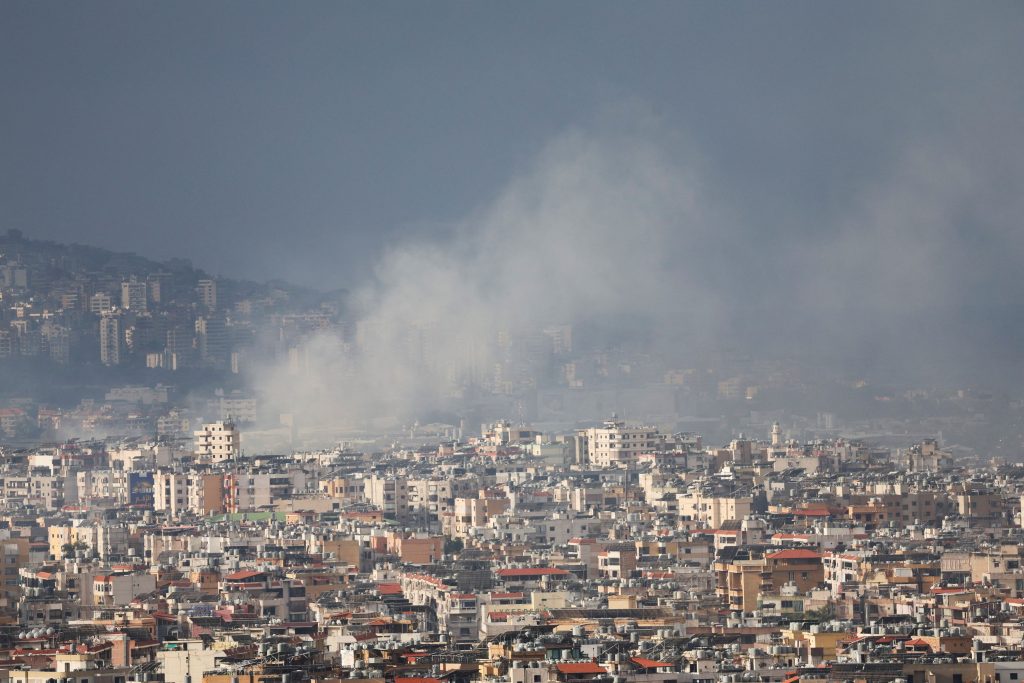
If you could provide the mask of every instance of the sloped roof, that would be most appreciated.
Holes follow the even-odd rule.
[[[264,572],[253,570],[241,570],[228,575],[224,578],[227,580],[234,581],[244,580],[263,575]]]
[[[663,662],[640,657],[632,657],[630,661],[643,668],[660,668],[673,666],[671,663]]]
[[[557,669],[560,673],[567,674],[606,674],[607,672],[605,668],[593,662],[584,662],[580,663],[562,663],[557,665]]]

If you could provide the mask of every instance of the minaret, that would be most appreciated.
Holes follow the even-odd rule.
[[[772,427],[771,432],[771,444],[773,447],[777,447],[781,445],[781,429],[779,423],[775,422]]]

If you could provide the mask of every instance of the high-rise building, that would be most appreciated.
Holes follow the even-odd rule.
[[[196,320],[195,329],[199,350],[200,361],[203,366],[210,367],[223,367],[227,365],[229,347],[227,328],[223,319],[216,317],[201,317]]]
[[[103,364],[109,366],[117,366],[120,362],[120,322],[117,316],[106,314],[100,320],[99,326],[100,340],[100,359]]]
[[[140,282],[133,275],[129,280],[121,282],[121,304],[122,308],[135,312],[145,312],[148,306],[147,297],[147,286],[146,282]]]
[[[97,292],[89,298],[89,311],[95,315],[102,315],[113,309],[111,297],[105,292]]]
[[[147,313],[126,318],[123,332],[127,349],[131,354],[136,355],[160,351],[163,347],[163,341],[165,334],[161,319],[154,318],[151,314]]]
[[[151,274],[147,277],[147,287],[149,299],[152,303],[157,304],[166,302],[169,298],[170,293],[167,289],[169,278],[167,274],[162,272]]]
[[[165,358],[163,367],[173,370],[194,366],[194,350],[193,346],[194,332],[190,327],[183,324],[175,324],[168,329],[166,335]]]
[[[217,306],[217,288],[216,281],[211,279],[202,279],[198,281],[197,290],[200,305],[211,311],[216,310]]]

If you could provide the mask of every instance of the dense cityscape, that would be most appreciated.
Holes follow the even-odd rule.
[[[266,398],[247,381],[244,364],[274,353],[294,363],[308,337],[329,329],[359,345],[342,292],[326,295],[294,287],[216,280],[184,263],[157,264],[132,255],[32,241],[10,230],[1,244],[4,377],[53,377],[52,386],[4,386],[2,500],[4,582],[0,650],[6,676],[32,683],[75,678],[79,683],[376,680],[406,683],[469,682],[701,681],[1010,681],[1024,669],[1024,570],[1020,563],[1024,467],[990,449],[939,442],[940,433],[970,435],[995,430],[992,414],[1019,415],[1022,407],[1008,397],[974,390],[906,390],[899,396],[870,391],[875,414],[830,395],[850,412],[799,415],[793,395],[809,389],[782,363],[718,362],[732,372],[635,364],[638,379],[569,372],[597,355],[619,370],[631,360],[621,347],[577,353],[570,325],[543,331],[532,356],[507,356],[494,375],[512,372],[522,384],[494,381],[431,422],[343,429],[335,447],[307,449],[301,414],[268,415]],[[544,408],[559,391],[582,412],[600,404],[646,409],[647,426],[614,417],[579,420]],[[700,426],[713,433],[742,428],[759,435],[705,442]],[[470,424],[484,410],[519,411],[515,418]],[[763,400],[775,390],[789,401],[789,411]],[[547,431],[526,425],[527,410]],[[285,447],[267,451],[268,433]]]
[[[604,372],[569,374],[596,353],[577,354],[570,325],[543,331],[544,349],[497,366],[521,379],[520,386],[497,381],[434,421],[341,430],[346,439],[326,448],[306,448],[301,415],[275,414],[281,428],[268,430],[265,398],[247,382],[244,364],[271,352],[294,362],[309,334],[350,331],[344,292],[325,295],[294,287],[216,280],[184,263],[157,264],[132,255],[32,241],[13,229],[0,241],[4,327],[0,352],[6,378],[51,376],[53,385],[3,387],[0,514],[5,579],[0,615],[0,672],[27,683],[75,679],[78,683],[375,680],[403,683],[484,683],[889,681],[958,683],[1014,680],[1024,669],[1024,571],[1020,556],[1024,467],[994,450],[939,442],[940,433],[970,435],[994,430],[992,414],[1020,415],[1020,402],[975,390],[906,390],[899,396],[870,391],[876,412],[834,398],[852,412],[803,415],[763,400],[775,390],[793,405],[801,381],[781,363],[718,362],[736,372],[658,366],[659,381],[623,381]],[[644,396],[648,425],[598,415],[565,428],[566,415],[542,407],[563,391],[581,412],[603,401],[636,409],[636,396]],[[470,426],[482,405],[519,414]],[[740,428],[755,436],[706,441],[700,425],[715,433]],[[623,368],[628,351],[601,349],[608,366]],[[546,423],[545,431],[527,425],[525,412]],[[285,447],[266,450],[268,432]]]
[[[4,587],[0,611],[0,663],[10,680],[115,683],[126,681],[316,681],[362,679],[405,683],[603,681],[1010,681],[1024,670],[1024,569],[1021,565],[1023,466],[990,464],[952,454],[931,438],[895,451],[844,438],[797,442],[775,424],[764,438],[737,438],[717,447],[690,433],[670,434],[613,418],[593,427],[551,436],[505,421],[484,425],[480,434],[454,434],[370,452],[342,448],[275,455],[242,455],[246,434],[230,421],[203,424],[188,447],[150,441],[80,441],[4,452],[2,501]]]
[[[700,1],[386,0],[0,0],[0,683],[1024,683],[1024,4],[1017,0]]]

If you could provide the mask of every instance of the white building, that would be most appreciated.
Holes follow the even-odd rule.
[[[233,422],[224,421],[204,424],[201,429],[194,432],[196,456],[207,458],[215,462],[222,462],[230,460],[238,456],[240,452],[240,433]]]
[[[627,426],[625,422],[613,419],[605,422],[602,427],[579,430],[577,434],[583,453],[583,461],[600,468],[622,467],[635,462],[639,455],[657,450],[664,440],[655,426]]]

